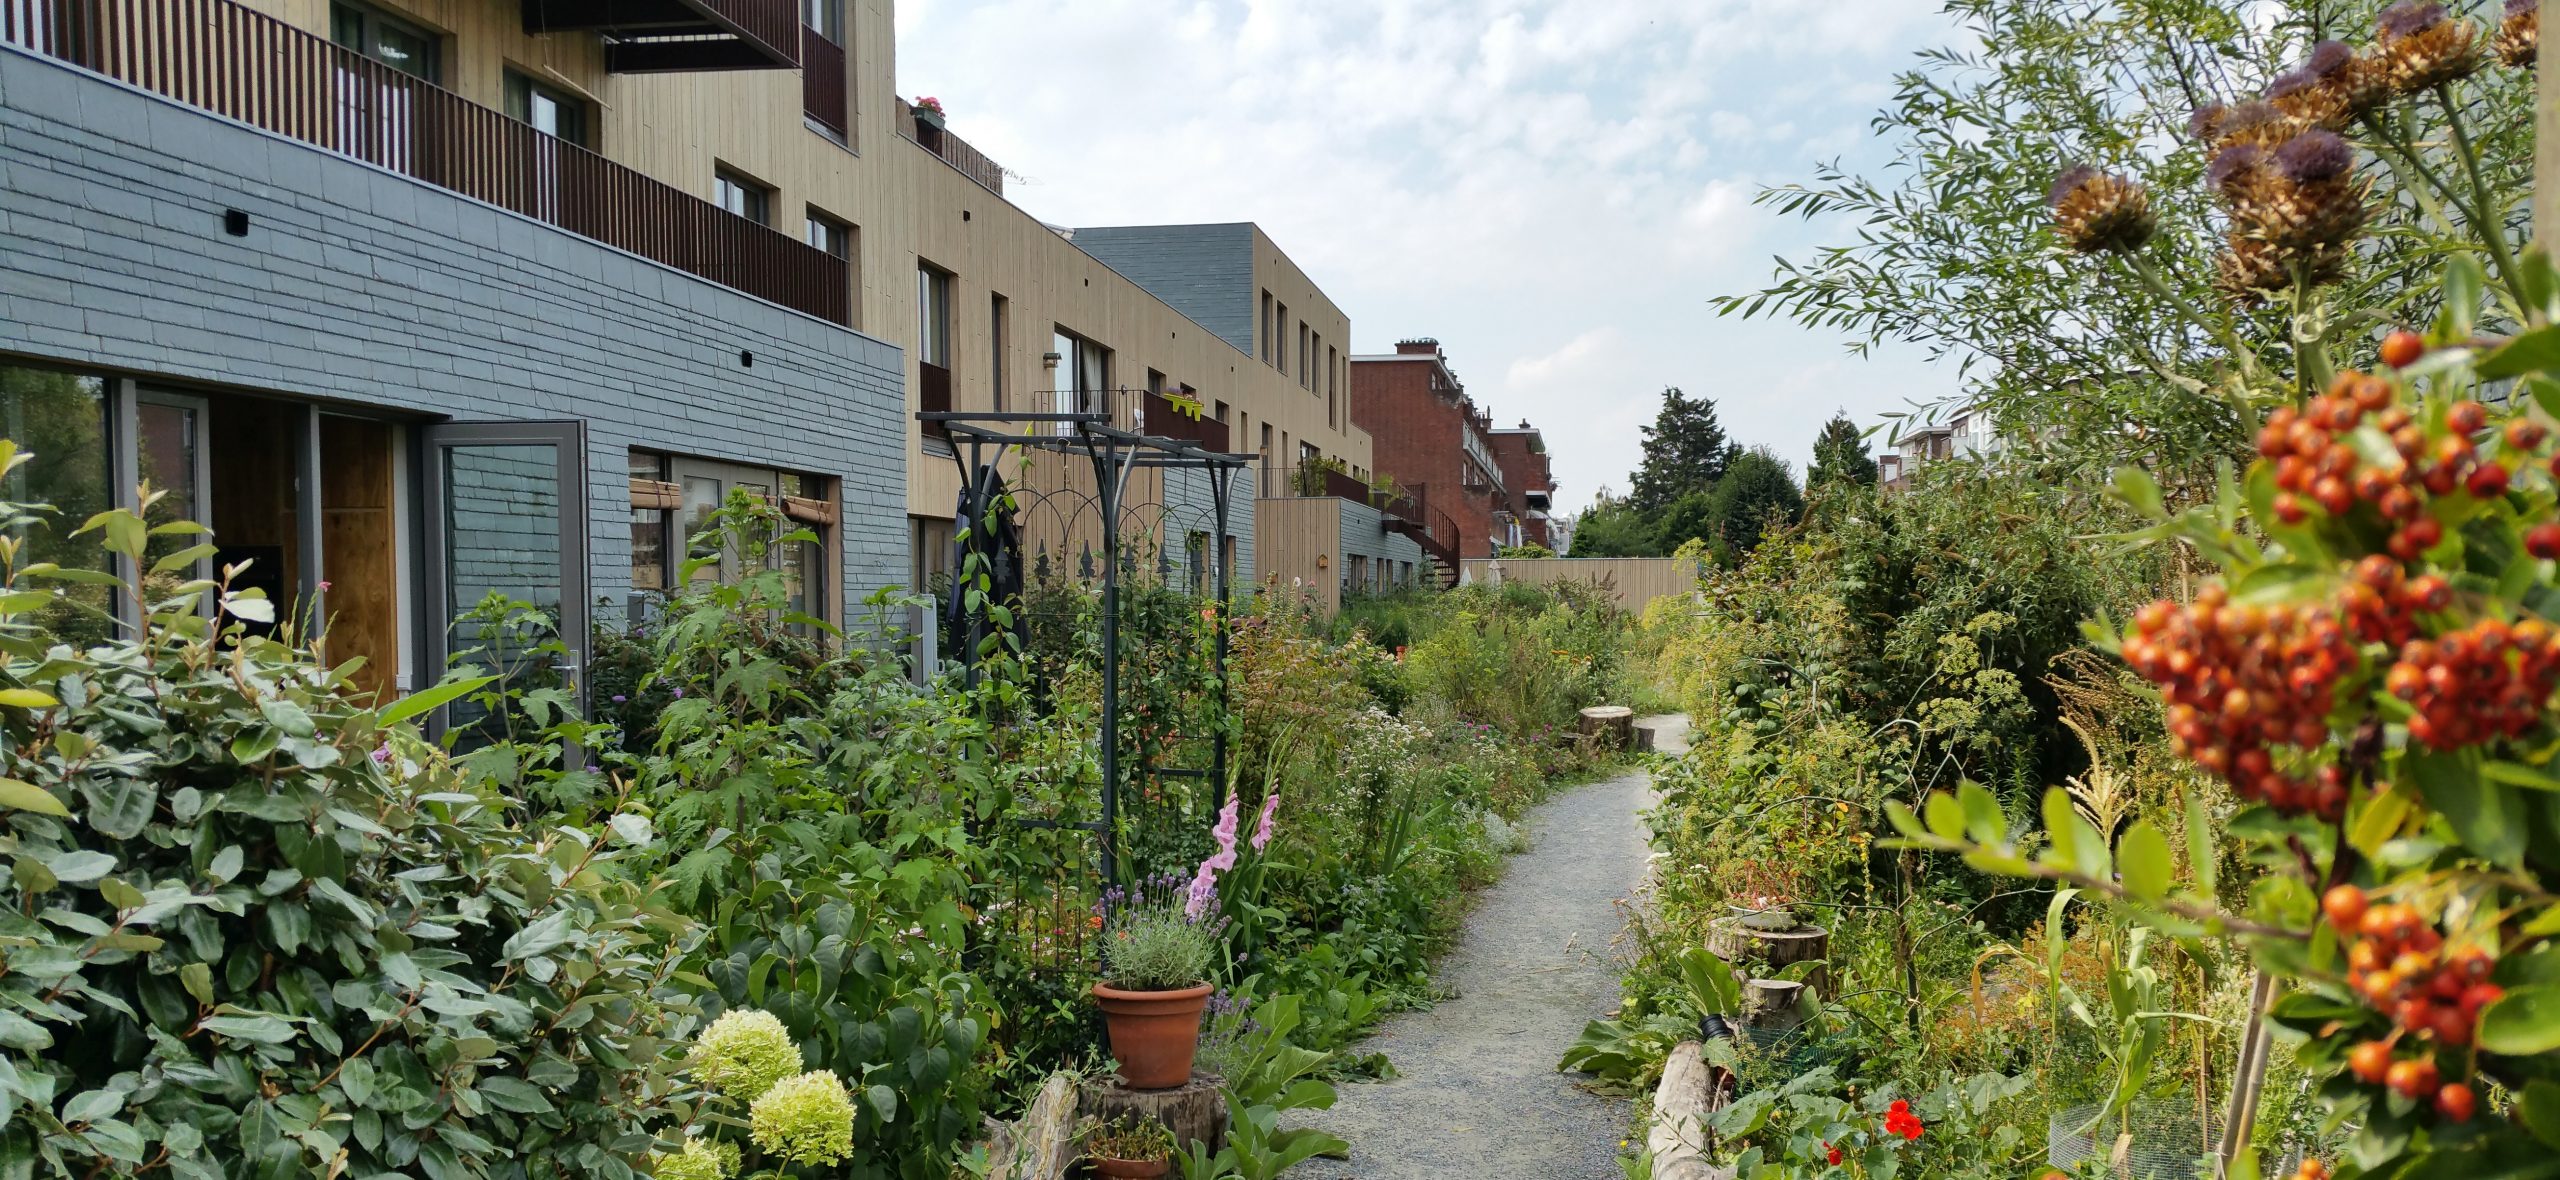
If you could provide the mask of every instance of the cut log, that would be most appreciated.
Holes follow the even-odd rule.
[[[1132,1090],[1121,1085],[1115,1077],[1088,1084],[1082,1094],[1081,1114],[1107,1123],[1131,1115],[1159,1121],[1170,1130],[1179,1150],[1187,1151],[1192,1141],[1204,1142],[1212,1154],[1223,1146],[1227,1127],[1227,1112],[1221,1092],[1222,1078],[1196,1071],[1185,1086],[1160,1090]]]
[[[1805,985],[1793,981],[1755,978],[1744,981],[1741,991],[1741,1009],[1737,1022],[1749,1028],[1774,1032],[1789,1032],[1801,1027],[1806,1019],[1801,1003]]]
[[[1817,964],[1801,977],[1819,995],[1831,995],[1827,967],[1829,933],[1821,927],[1807,925],[1791,930],[1775,931],[1750,928],[1732,917],[1711,922],[1707,949],[1753,975],[1775,976],[1796,963],[1812,962]]]
[[[1580,710],[1579,731],[1592,745],[1611,750],[1624,751],[1631,747],[1634,716],[1633,710],[1620,706],[1597,706]]]
[[[1635,751],[1648,753],[1655,752],[1657,748],[1657,729],[1647,726],[1638,726],[1633,729]]]
[[[1676,1047],[1666,1061],[1661,1081],[1656,1091],[1647,1139],[1654,1180],[1731,1180],[1732,1170],[1718,1167],[1707,1162],[1713,1143],[1710,1118],[1724,1103],[1724,1091],[1703,1059],[1701,1042],[1687,1040]]]
[[[1052,1074],[1022,1118],[1002,1133],[991,1136],[989,1180],[1061,1180],[1076,1159],[1074,1142],[1079,1100],[1066,1074]]]

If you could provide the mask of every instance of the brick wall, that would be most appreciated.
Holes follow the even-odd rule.
[[[1551,458],[1546,452],[1532,447],[1532,442],[1538,438],[1524,421],[1520,430],[1496,431],[1490,435],[1491,449],[1502,474],[1508,509],[1520,522],[1524,542],[1553,548],[1553,540],[1547,521],[1532,516],[1528,497],[1534,492],[1552,493],[1555,487],[1551,472]]]
[[[811,472],[839,480],[847,602],[908,576],[903,361],[896,347],[431,186],[132,90],[48,59],[0,46],[0,354],[469,420],[579,419],[586,423],[592,595],[620,600],[630,580],[626,453],[641,448]],[[247,237],[224,234],[226,208],[250,214]]]
[[[1464,486],[1464,439],[1468,410],[1461,385],[1457,394],[1435,393],[1432,386],[1437,367],[1430,359],[1356,359],[1351,366],[1353,420],[1372,436],[1374,470],[1406,489],[1425,488],[1435,537],[1456,545],[1462,556],[1488,556],[1494,504],[1489,490],[1469,491]],[[1455,536],[1442,537],[1437,515],[1445,512],[1455,525]]]

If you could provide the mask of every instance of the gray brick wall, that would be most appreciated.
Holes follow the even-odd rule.
[[[907,578],[903,361],[896,347],[434,187],[133,90],[50,60],[0,46],[0,353],[471,420],[581,419],[586,423],[592,594],[620,601],[629,587],[627,452],[641,448],[811,472],[840,480],[846,601]],[[236,207],[252,217],[247,237],[227,237],[222,215]]]
[[[1189,534],[1209,535],[1216,533],[1214,486],[1207,472],[1171,469],[1166,472],[1166,507],[1163,530],[1167,545],[1178,563],[1187,562]],[[1231,585],[1235,597],[1240,600],[1251,596],[1259,587],[1255,564],[1253,473],[1247,469],[1231,477],[1226,537],[1233,539],[1237,559]],[[1213,547],[1209,553],[1213,564],[1218,551]],[[1213,576],[1201,583],[1214,588]]]
[[[1385,577],[1390,583],[1405,575],[1403,571],[1410,569],[1412,578],[1418,580],[1428,572],[1422,549],[1416,540],[1401,533],[1391,532],[1384,527],[1384,513],[1369,505],[1338,499],[1341,511],[1340,534],[1344,557],[1337,575],[1347,579],[1352,575],[1353,556],[1367,557],[1369,566],[1376,568],[1379,562],[1393,563]]]
[[[1229,224],[1079,228],[1073,231],[1072,243],[1251,357],[1258,294],[1254,288],[1252,226],[1248,223]]]

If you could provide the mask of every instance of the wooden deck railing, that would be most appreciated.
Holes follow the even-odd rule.
[[[1150,392],[1143,395],[1144,430],[1148,435],[1191,443],[1203,450],[1215,453],[1226,453],[1229,441],[1229,429],[1226,423],[1204,416],[1196,417],[1185,412],[1164,396]]]
[[[999,165],[959,137],[942,128],[919,123],[910,104],[899,99],[896,111],[897,124],[901,134],[939,156],[947,163],[983,186],[1000,195],[1004,192],[1004,171]]]
[[[509,210],[823,319],[849,325],[851,289],[847,262],[530,126],[229,0],[0,0],[0,40],[78,65],[158,95],[370,163]]]
[[[777,52],[786,60],[795,44],[806,47],[797,32],[806,27],[800,23],[799,4],[786,0],[690,0],[743,35]]]
[[[842,139],[847,133],[849,113],[846,52],[845,48],[804,25],[801,29],[801,63],[803,83],[804,113]]]

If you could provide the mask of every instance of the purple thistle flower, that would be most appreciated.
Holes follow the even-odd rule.
[[[2320,78],[2306,68],[2286,72],[2273,79],[2267,89],[2265,97],[2275,99],[2318,85]]]
[[[2276,163],[2287,177],[2297,183],[2310,183],[2332,179],[2352,171],[2354,160],[2353,150],[2341,137],[2328,131],[2315,129],[2297,136],[2283,144],[2276,152]]]
[[[2233,146],[2217,154],[2208,166],[2205,176],[2208,185],[2218,189],[2261,166],[2265,159],[2265,153],[2257,146],[2243,144]]]
[[[2402,0],[2384,11],[2377,20],[2377,32],[2386,40],[2410,36],[2432,29],[2446,19],[2445,5],[2427,0]]]
[[[2318,78],[2326,79],[2353,63],[2355,50],[2343,42],[2334,39],[2321,42],[2313,48],[2302,69]]]
[[[2227,112],[2227,108],[2221,103],[2209,103],[2193,109],[2188,125],[2189,134],[2196,138],[2209,141],[2214,138],[2217,129]]]

